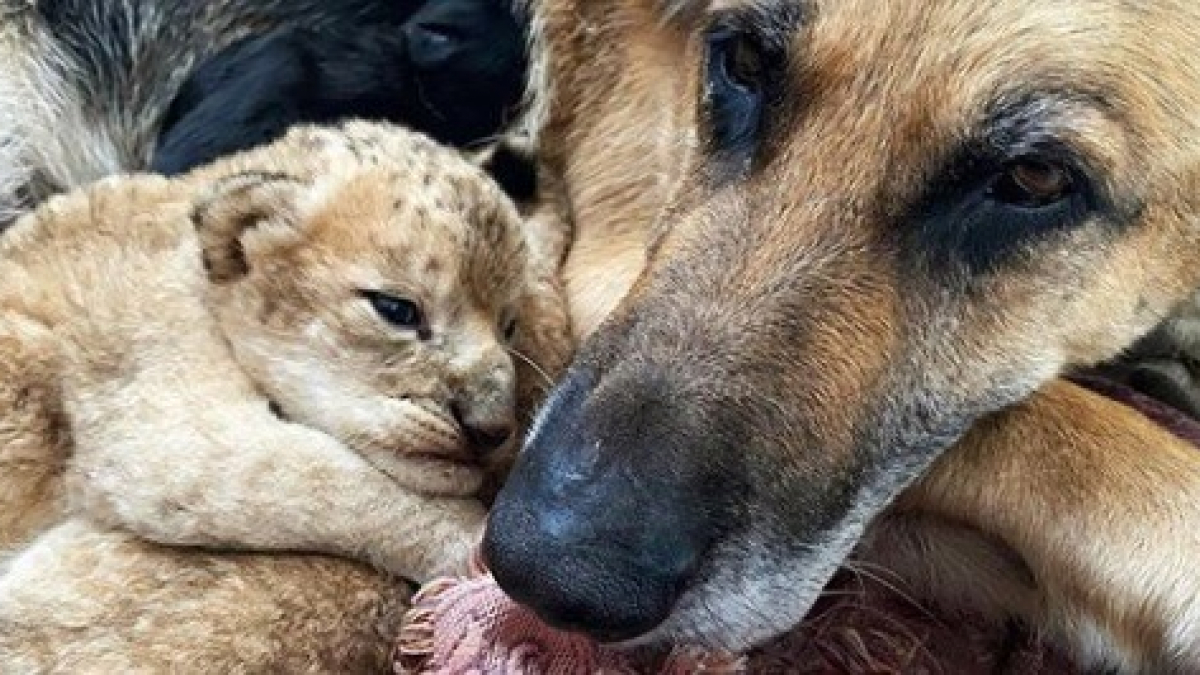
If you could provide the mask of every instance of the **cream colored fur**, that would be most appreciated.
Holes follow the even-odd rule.
[[[515,426],[516,370],[502,332],[510,318],[519,317],[516,340],[528,348],[565,355],[570,342],[541,349],[537,342],[567,339],[547,262],[560,256],[541,247],[531,252],[516,209],[478,168],[420,136],[385,126],[353,122],[341,130],[299,129],[272,146],[224,161],[178,181],[146,176],[116,177],[51,201],[19,221],[0,243],[0,343],[13,358],[0,361],[0,405],[8,412],[0,426],[0,545],[12,553],[0,582],[0,672],[249,672],[342,671],[380,664],[408,589],[396,576],[419,582],[463,567],[485,513],[477,498],[488,463],[468,442],[461,423]],[[427,315],[428,336],[400,329],[381,319],[362,292],[373,290],[413,298]],[[336,558],[247,554],[254,551],[323,553],[373,564],[389,574]],[[240,552],[205,553],[181,545]]]

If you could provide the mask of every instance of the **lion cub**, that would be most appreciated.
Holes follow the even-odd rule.
[[[419,135],[380,124],[351,123],[338,130],[300,128],[273,145],[219,162],[180,179],[120,176],[48,202],[0,238],[0,526],[0,547],[18,552],[0,570],[0,670],[172,668],[191,662],[209,668],[347,668],[378,656],[403,588],[356,564],[315,556],[223,556],[144,542],[246,551],[326,553],[370,563],[418,582],[461,567],[481,527],[485,510],[476,498],[489,456],[510,445],[516,430],[516,376],[510,342],[560,341],[544,351],[561,365],[569,338],[558,296],[513,204],[480,168]],[[528,316],[530,308],[558,307],[547,316]]]

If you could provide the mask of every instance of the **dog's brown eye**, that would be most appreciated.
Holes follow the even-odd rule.
[[[366,291],[362,294],[370,303],[379,316],[392,325],[403,329],[423,332],[425,327],[423,314],[418,304],[408,299],[376,291]]]
[[[1050,205],[1070,195],[1074,187],[1071,172],[1065,167],[1059,164],[1033,159],[1024,159],[1011,164],[999,175],[991,187],[990,193],[993,198],[1012,205],[1030,208],[1036,208]]]
[[[511,343],[516,334],[517,328],[517,321],[515,317],[514,318],[510,318],[503,324],[503,338],[505,342]]]

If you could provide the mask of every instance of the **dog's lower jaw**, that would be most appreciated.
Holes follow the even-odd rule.
[[[849,526],[842,540],[785,555],[782,551],[763,551],[751,546],[739,549],[743,561],[759,560],[740,569],[727,563],[724,573],[683,596],[669,618],[655,630],[618,646],[633,648],[684,644],[733,653],[745,652],[789,630],[803,619],[836,569],[848,561],[835,553],[853,547],[849,566],[864,562],[883,571],[899,593],[928,608],[980,617],[999,628],[1014,620],[1035,630],[1047,643],[1065,650],[1085,672],[1109,672],[1133,675],[1192,673],[1200,661],[1200,613],[1183,605],[1179,613],[1162,607],[1154,616],[1172,623],[1164,633],[1143,625],[1141,634],[1133,628],[1137,619],[1122,615],[1122,604],[1074,597],[1063,591],[1063,580],[1040,579],[1023,558],[1001,540],[957,522],[886,510],[868,524],[860,539]],[[1145,581],[1171,579],[1166,570],[1143,569]],[[1109,575],[1111,587],[1100,599],[1112,599],[1126,583]],[[1141,599],[1148,604],[1171,594],[1168,588],[1156,588]],[[1105,576],[1100,568],[1090,573]]]
[[[683,645],[730,653],[742,653],[787,631],[802,620],[840,564],[837,552],[849,547],[830,544],[819,548],[817,559],[803,555],[784,555],[753,551],[754,546],[734,555],[744,556],[739,565],[728,565],[703,585],[684,594],[667,620],[652,632],[626,643],[631,646]]]
[[[640,645],[669,642],[739,653],[760,645],[797,626],[805,617],[839,568],[843,565],[867,530],[869,523],[906,487],[921,473],[925,461],[916,461],[917,466],[902,462],[876,474],[875,479],[862,487],[853,506],[815,541],[798,542],[785,535],[752,527],[746,538],[725,541],[716,548],[706,567],[715,570],[703,583],[687,591],[679,600],[669,618],[653,632],[631,642]]]

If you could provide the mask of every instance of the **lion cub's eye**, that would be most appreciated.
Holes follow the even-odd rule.
[[[407,330],[422,331],[425,325],[424,316],[418,304],[411,300],[376,291],[364,291],[363,295],[370,303],[379,316],[392,325]]]
[[[1063,165],[1032,158],[1028,158],[1013,162],[997,175],[988,192],[994,199],[1010,205],[1028,208],[1039,208],[1051,205],[1071,195],[1074,190],[1074,182],[1071,172]]]
[[[503,329],[503,338],[505,342],[511,343],[515,336],[517,329],[517,321],[515,317],[506,320]]]

